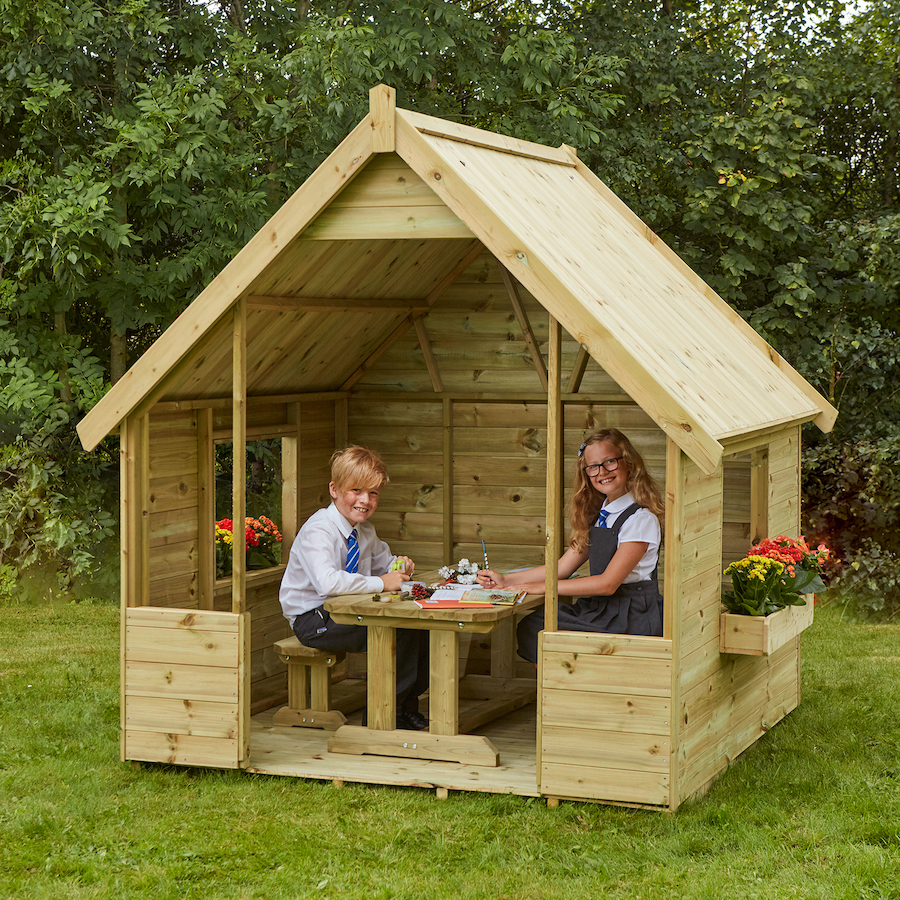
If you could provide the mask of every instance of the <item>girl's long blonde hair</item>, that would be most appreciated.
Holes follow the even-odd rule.
[[[623,433],[617,429],[611,428],[595,432],[586,439],[576,459],[575,488],[569,506],[569,517],[572,529],[569,546],[577,552],[582,552],[589,544],[589,529],[594,525],[606,496],[595,488],[584,471],[584,451],[592,444],[607,441],[615,446],[628,470],[626,485],[628,491],[639,505],[646,508],[658,518],[662,528],[664,517],[664,503],[660,488],[648,471],[642,457]]]

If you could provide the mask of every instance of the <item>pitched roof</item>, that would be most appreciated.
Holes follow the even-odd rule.
[[[722,440],[790,422],[815,421],[824,431],[831,428],[837,412],[654,234],[567,147],[549,148],[396,108],[391,104],[374,109],[79,424],[82,442],[89,450],[131,413],[163,400],[231,396],[232,309],[239,298],[247,302],[248,394],[267,394],[340,389],[395,329],[408,327],[411,317],[427,309],[483,246],[535,297],[618,383],[703,469],[713,470],[722,456]],[[392,178],[376,177],[393,166]]]

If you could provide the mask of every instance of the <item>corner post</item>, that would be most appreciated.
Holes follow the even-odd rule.
[[[369,92],[370,106],[372,149],[373,153],[379,153],[394,152],[396,143],[395,134],[396,90],[382,83],[371,88]]]
[[[246,329],[246,301],[242,298],[234,305],[232,334],[233,342],[233,392],[232,401],[233,497],[232,592],[232,612],[241,613],[245,611],[245,584],[246,564],[245,541],[246,493],[246,392],[247,388]]]
[[[562,446],[563,426],[563,408],[561,400],[561,328],[559,322],[551,314],[549,321],[548,396],[547,415],[546,538],[545,561],[546,565],[545,586],[545,631],[554,632],[558,627],[558,561],[562,552],[563,536],[562,516],[563,498],[562,486],[563,450]]]

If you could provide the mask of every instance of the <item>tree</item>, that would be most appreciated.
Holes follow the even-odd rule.
[[[420,2],[224,0],[80,0],[68,5],[0,0],[0,243],[4,268],[0,276],[0,415],[22,442],[50,422],[70,436],[73,416],[85,410],[197,293],[366,112],[369,86],[390,83],[404,107],[545,143],[574,145],[588,164],[841,410],[832,444],[861,434],[886,440],[900,429],[900,358],[897,353],[900,206],[896,173],[900,92],[895,36],[900,0],[858,5],[840,0],[664,1],[653,8],[641,0],[547,0],[539,5],[513,0],[424,0]],[[28,398],[41,390],[47,402],[36,408]]]
[[[616,101],[607,88],[616,76],[615,60],[581,51],[568,34],[536,27],[532,10],[448,2],[335,4],[232,2],[217,7],[199,0],[80,0],[67,4],[0,0],[0,253],[0,422],[7,435],[1,463],[7,500],[0,529],[0,557],[23,568],[54,557],[68,579],[91,565],[91,547],[110,533],[110,517],[86,518],[78,511],[98,507],[99,498],[84,499],[100,481],[97,463],[81,458],[74,435],[74,419],[82,414],[211,279],[364,114],[368,88],[378,80],[394,84],[407,105],[542,140],[589,139]]]

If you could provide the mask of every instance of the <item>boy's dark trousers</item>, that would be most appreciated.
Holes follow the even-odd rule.
[[[429,673],[429,632],[424,630],[396,629],[397,695],[397,710],[418,710],[417,698],[428,689]],[[295,617],[293,632],[301,643],[315,649],[338,652],[367,652],[367,628],[363,626],[336,623],[322,606]]]

